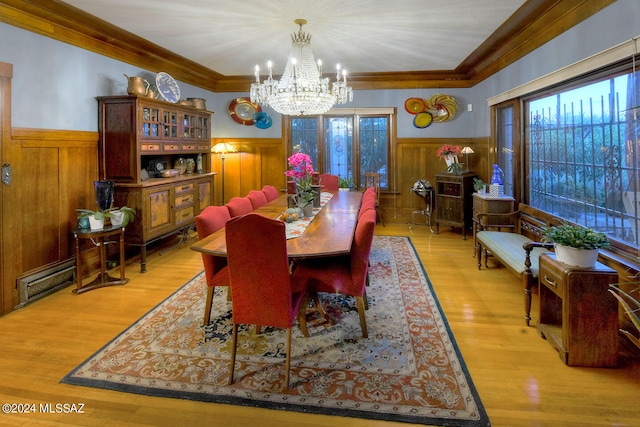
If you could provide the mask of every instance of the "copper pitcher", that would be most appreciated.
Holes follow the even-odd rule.
[[[135,76],[130,77],[124,74],[125,78],[127,78],[128,82],[127,93],[130,95],[147,96],[150,84],[147,80],[141,77]]]

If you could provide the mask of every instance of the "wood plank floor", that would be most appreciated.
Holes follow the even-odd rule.
[[[334,417],[142,396],[58,383],[61,378],[128,326],[168,296],[202,269],[200,254],[188,249],[188,245],[161,254],[157,251],[148,255],[148,273],[139,274],[139,265],[132,260],[126,269],[130,282],[124,286],[95,290],[78,296],[71,293],[71,286],[0,319],[0,403],[33,404],[83,403],[84,414],[0,414],[0,426],[66,425],[97,426],[197,426],[204,425],[265,427],[286,425],[299,426],[387,427],[408,425],[401,423]],[[640,426],[640,407],[637,396],[640,392],[640,361],[637,356],[625,358],[618,369],[568,368],[560,360],[556,351],[536,333],[535,327],[526,327],[523,318],[523,296],[519,281],[505,269],[496,267],[478,272],[471,239],[463,241],[459,235],[446,229],[436,235],[423,225],[409,230],[407,224],[386,224],[386,228],[378,225],[376,234],[410,235],[421,258],[490,418],[493,426]],[[537,322],[537,295],[534,294],[533,323]]]

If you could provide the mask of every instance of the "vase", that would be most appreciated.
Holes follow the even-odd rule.
[[[94,181],[94,185],[96,200],[99,210],[104,211],[110,208],[113,202],[115,187],[115,182],[106,180],[104,181]]]
[[[557,260],[571,266],[586,268],[593,268],[596,264],[599,251],[598,249],[578,249],[571,247],[556,244],[555,247],[556,256]]]
[[[117,210],[111,212],[111,225],[119,227],[123,225],[124,219],[124,212]]]
[[[310,203],[302,208],[303,214],[305,217],[309,217],[313,216],[313,208],[314,208],[312,203]]]
[[[103,228],[104,228],[104,216],[100,219],[96,219],[94,215],[89,215],[88,217],[90,225],[90,229],[93,230],[99,230]]]
[[[454,164],[456,161],[456,156],[454,155],[448,155],[444,157],[445,162],[447,166],[447,170],[449,170],[450,166]]]

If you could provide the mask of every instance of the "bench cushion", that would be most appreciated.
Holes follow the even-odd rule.
[[[524,262],[526,255],[523,245],[533,240],[519,234],[506,232],[484,230],[477,233],[476,239],[497,258],[519,274],[523,274],[525,270]],[[546,249],[535,247],[531,252],[531,272],[534,278],[538,278],[538,263],[540,254],[548,252]]]

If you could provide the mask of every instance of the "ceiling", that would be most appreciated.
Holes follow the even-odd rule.
[[[403,72],[425,70],[454,70],[523,4],[525,0],[450,0],[444,1],[422,0],[254,0],[247,2],[232,0],[108,0],[65,0],[65,2],[219,73],[225,76],[251,75],[257,63],[264,70],[269,59],[274,62],[274,74],[283,71],[291,44],[290,34],[299,31],[293,20],[301,17],[308,21],[303,30],[312,34],[311,44],[315,57],[323,60],[325,73],[339,63],[351,73]]]
[[[267,61],[273,61],[273,72],[276,79],[283,72],[291,45],[291,35],[300,29],[293,21],[300,17],[309,21],[302,30],[312,35],[311,44],[316,59],[322,59],[324,72],[330,74],[338,62],[348,71],[349,83],[355,90],[368,89],[436,88],[472,87],[617,0],[395,0],[255,0],[244,2],[233,0],[47,0],[0,0],[0,22],[5,22],[155,72],[165,71],[180,81],[216,92],[246,91],[257,64],[265,71]]]

